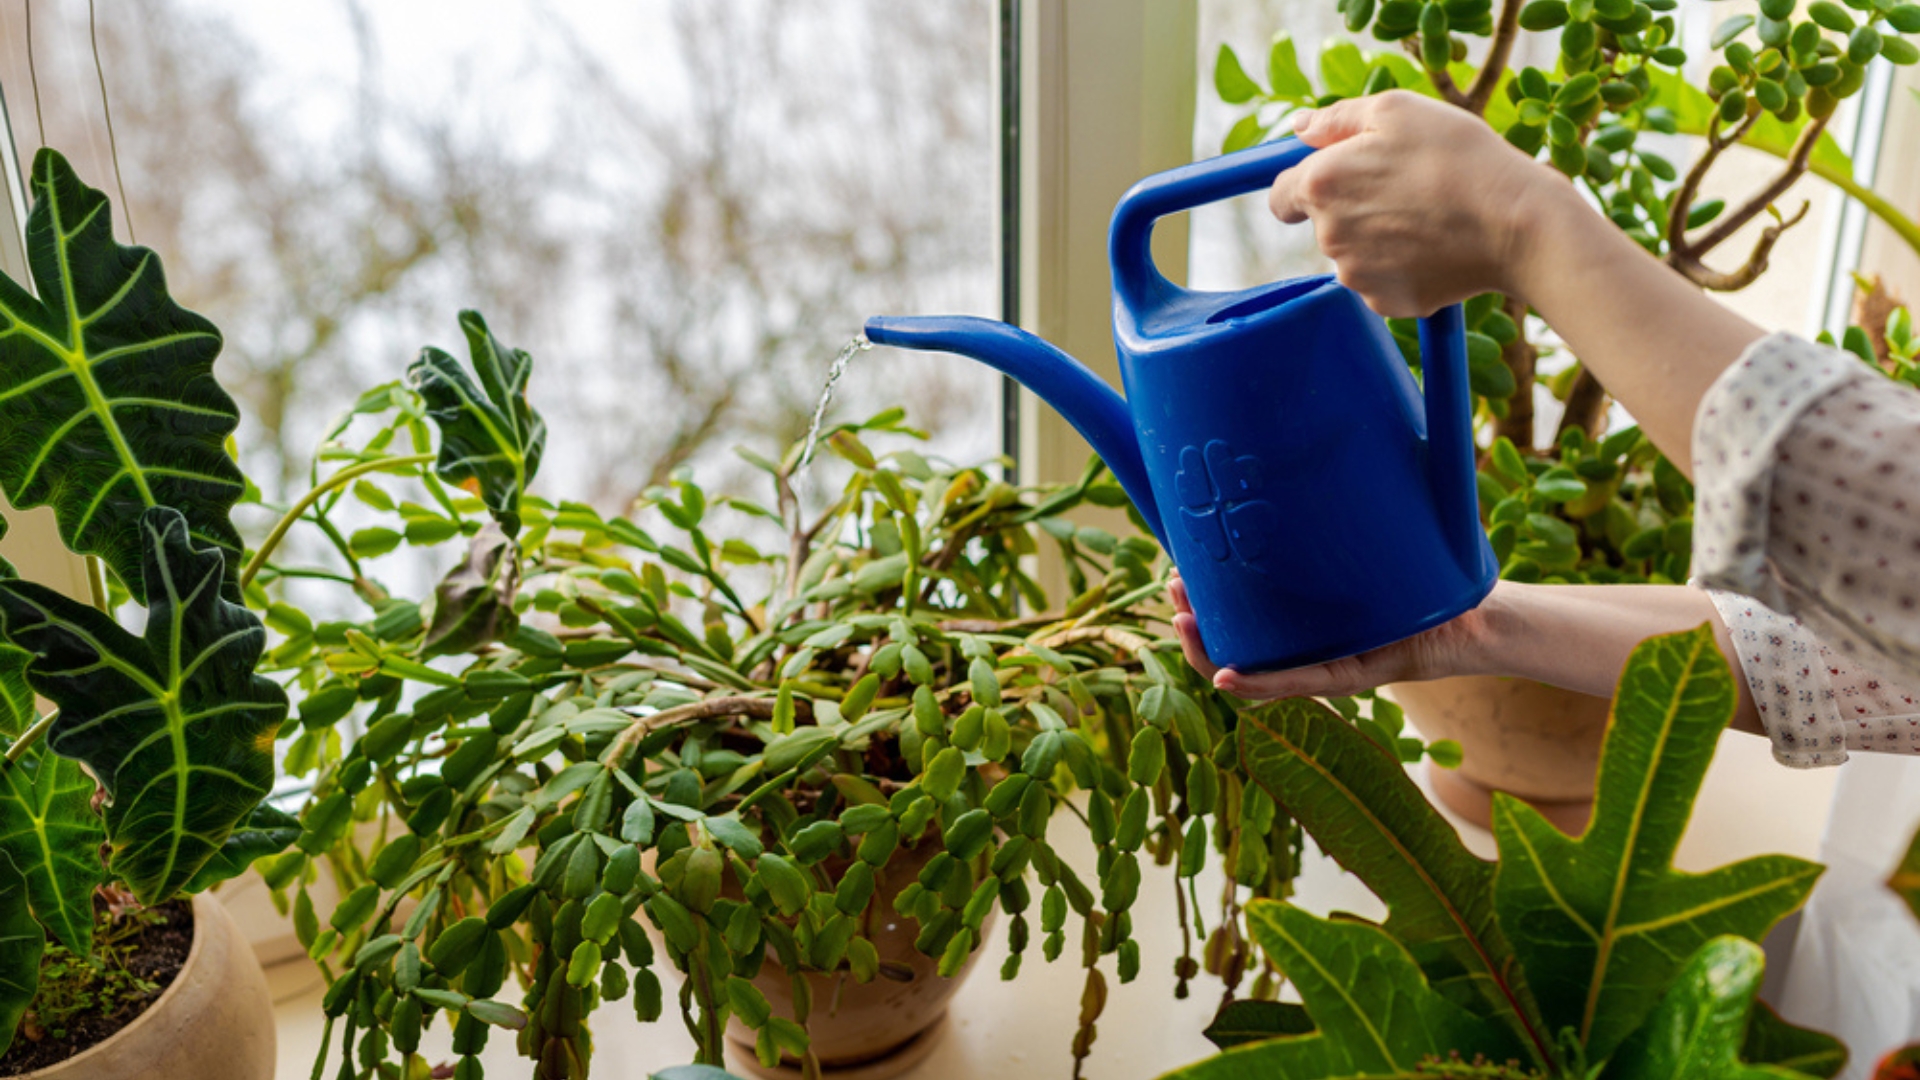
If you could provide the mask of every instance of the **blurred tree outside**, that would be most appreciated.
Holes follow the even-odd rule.
[[[681,465],[695,465],[712,488],[745,482],[731,445],[781,446],[803,433],[828,362],[870,313],[995,311],[991,0],[896,5],[878,0],[651,0],[633,5],[504,0],[377,5],[368,0],[156,0],[99,7],[94,27],[136,240],[161,252],[176,296],[220,325],[228,341],[217,371],[243,404],[243,463],[271,501],[290,488],[312,447],[361,388],[397,378],[420,345],[458,346],[455,310],[481,308],[502,338],[534,355],[533,399],[555,428],[542,489],[616,511]],[[43,141],[70,153],[88,182],[115,192],[84,1],[12,0],[0,11],[0,78],[23,163]],[[900,356],[853,369],[837,394],[836,417],[899,403],[936,435],[934,449],[960,459],[998,452],[997,379],[957,360]]]

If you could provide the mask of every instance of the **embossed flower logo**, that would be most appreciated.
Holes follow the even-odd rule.
[[[1188,535],[1216,561],[1225,561],[1231,556],[1243,563],[1253,563],[1266,554],[1280,521],[1276,506],[1258,496],[1263,487],[1263,466],[1254,456],[1235,456],[1226,441],[1214,440],[1201,447],[1189,446],[1182,450],[1176,484],[1182,505],[1180,515]]]

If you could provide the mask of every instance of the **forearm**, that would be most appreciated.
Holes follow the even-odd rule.
[[[1733,667],[1740,702],[1733,726],[1743,731],[1761,733],[1759,717],[1740,671],[1731,636],[1706,592],[1679,585],[1524,585],[1503,582],[1479,609],[1474,648],[1467,650],[1474,673],[1521,677],[1596,696],[1611,697],[1632,650],[1648,637],[1712,624],[1723,655]]]
[[[1511,291],[1525,299],[1566,342],[1571,352],[1634,416],[1650,439],[1680,468],[1692,475],[1691,433],[1696,408],[1714,379],[1764,331],[1710,298],[1638,246],[1566,188],[1540,192],[1521,252],[1513,260]]]

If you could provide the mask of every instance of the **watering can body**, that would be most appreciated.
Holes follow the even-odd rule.
[[[1150,236],[1158,217],[1261,188],[1312,151],[1291,138],[1173,170],[1142,181],[1119,203],[1109,239],[1114,278],[1114,331],[1126,398],[1053,346],[1006,324],[976,318],[874,319],[866,330],[874,343],[946,350],[981,360],[1016,378],[1068,418],[1106,462],[1180,568],[1210,660],[1243,671],[1297,667],[1345,657],[1419,633],[1475,607],[1491,588],[1499,570],[1478,519],[1463,324],[1457,306],[1421,321],[1425,398],[1381,318],[1328,276],[1305,277],[1228,293],[1187,290],[1167,281],[1151,263]]]

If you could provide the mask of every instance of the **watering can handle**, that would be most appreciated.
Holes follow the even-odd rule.
[[[1160,274],[1152,259],[1151,238],[1156,221],[1164,216],[1268,188],[1279,174],[1305,160],[1315,149],[1292,136],[1276,141],[1185,165],[1145,178],[1128,191],[1116,207],[1110,227],[1109,250],[1116,294],[1138,311],[1147,307],[1151,297],[1179,289]]]
[[[1116,301],[1138,311],[1183,290],[1166,279],[1152,262],[1151,239],[1154,224],[1160,217],[1267,188],[1280,173],[1303,162],[1315,149],[1291,136],[1170,170],[1139,181],[1118,203],[1110,226],[1109,250]],[[1420,341],[1423,360],[1432,480],[1436,499],[1442,507],[1478,507],[1471,425],[1472,401],[1468,378],[1464,321],[1461,306],[1451,305],[1420,321]],[[1467,566],[1485,544],[1476,513],[1460,513],[1447,526],[1449,542]]]

